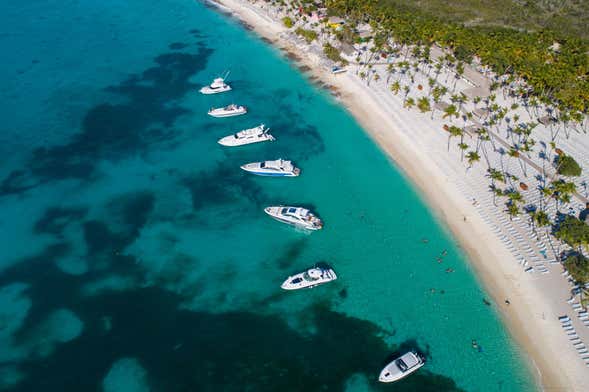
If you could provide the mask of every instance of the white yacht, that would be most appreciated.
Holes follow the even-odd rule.
[[[221,108],[211,108],[208,112],[209,116],[220,118],[224,117],[228,117],[242,115],[247,113],[247,108],[244,106],[232,104]]]
[[[224,137],[218,140],[218,143],[224,146],[238,146],[260,142],[269,141],[274,141],[275,139],[272,135],[268,133],[269,129],[264,126],[266,125],[262,124],[254,128],[247,129],[240,131],[235,134]]]
[[[269,215],[279,221],[309,230],[319,230],[323,228],[323,222],[307,209],[301,207],[285,206],[269,206],[271,207],[266,207],[264,211]]]
[[[345,68],[337,67],[339,66],[335,66],[331,68],[331,72],[332,74],[336,74],[345,73],[347,70]]]
[[[379,381],[385,383],[394,382],[406,377],[420,368],[425,364],[425,358],[421,355],[414,351],[410,351],[386,365],[381,372],[379,376]]]
[[[229,85],[225,83],[225,77],[217,77],[219,78],[215,78],[211,84],[207,86],[202,87],[199,91],[203,94],[207,95],[220,93],[225,92],[232,90],[232,89]]]
[[[265,176],[288,177],[297,177],[300,173],[300,169],[294,166],[291,161],[287,160],[280,159],[276,160],[270,160],[262,162],[257,162],[245,164],[241,166],[241,169],[256,175]]]
[[[288,277],[281,286],[282,289],[289,290],[296,290],[306,288],[310,288],[338,279],[333,269],[329,268],[324,268],[316,266],[300,273]]]

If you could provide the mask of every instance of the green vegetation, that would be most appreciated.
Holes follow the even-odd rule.
[[[287,16],[283,18],[282,17],[282,21],[285,27],[290,28],[292,28],[294,24],[293,20],[289,17]]]
[[[582,170],[578,163],[570,156],[566,155],[562,155],[558,157],[557,164],[557,170],[559,174],[564,176],[571,177],[576,177],[581,176]]]
[[[317,33],[313,30],[308,30],[298,27],[295,31],[296,34],[304,38],[307,43],[311,43],[313,41],[317,38]]]
[[[437,44],[452,51],[454,55],[451,61],[454,65],[458,61],[469,62],[474,55],[500,75],[506,74],[522,77],[531,88],[531,92],[522,91],[521,94],[534,95],[542,101],[558,103],[559,112],[568,112],[572,114],[589,111],[589,44],[578,37],[564,36],[562,32],[549,30],[525,31],[489,24],[483,26],[445,17],[448,11],[441,14],[431,14],[421,8],[428,9],[426,4],[438,4],[447,7],[449,2],[440,0],[417,1],[401,0],[326,0],[329,12],[343,17],[353,25],[365,20],[378,21],[372,24],[378,29],[375,37],[392,35],[395,40],[406,45],[416,45],[428,47],[433,44]],[[497,1],[485,6],[481,0],[475,3],[486,9],[496,8],[504,15],[516,15],[510,7],[502,8],[497,6]],[[453,0],[451,3],[460,8],[462,3],[474,4],[476,0]],[[522,1],[501,0],[500,3],[513,3],[515,8]],[[584,15],[589,13],[589,7],[581,8]],[[584,0],[572,0],[567,3],[576,3]],[[553,45],[557,41],[559,46],[555,51]],[[527,0],[525,4],[534,3]],[[525,9],[530,7],[519,5]]]
[[[323,50],[326,56],[331,60],[337,63],[341,63],[343,65],[347,64],[346,60],[342,58],[339,50],[328,43],[326,43],[323,48]]]
[[[471,0],[385,0],[384,2],[396,7],[411,10],[418,10],[430,16],[435,16],[441,19],[465,24],[470,26],[491,27],[502,27],[532,31],[551,30],[562,35],[589,39],[589,31],[585,28],[589,23],[589,7],[586,0],[495,0],[491,1]]]
[[[589,225],[570,215],[566,215],[564,219],[557,228],[555,235],[558,239],[562,240],[572,247],[575,248],[584,246],[585,247],[589,247]]]
[[[589,282],[589,260],[581,254],[571,254],[565,259],[564,265],[567,270],[571,275],[575,281],[579,283],[584,284]]]

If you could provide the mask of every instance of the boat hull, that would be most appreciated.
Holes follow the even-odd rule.
[[[234,136],[228,136],[218,140],[218,144],[219,144],[226,147],[234,147],[264,142],[269,141],[273,141],[274,139],[275,138],[253,139],[237,139],[236,140]]]
[[[380,373],[379,377],[379,381],[385,383],[389,383],[398,381],[406,377],[415,372],[425,365],[425,358],[421,355],[415,352],[410,352],[398,358],[397,358],[388,364]],[[401,359],[407,363],[409,361],[414,362],[414,364],[410,364],[411,368],[403,370],[401,370],[397,364],[397,361]]]
[[[244,115],[248,112],[247,111],[243,111],[241,112],[223,113],[213,113],[209,112],[208,115],[212,117],[219,118],[232,117],[237,116]]]
[[[293,279],[302,278],[302,273],[292,276],[285,280],[281,286],[282,289],[292,291],[292,290],[307,289],[313,288],[333,281],[337,279],[337,276],[333,270],[323,270],[327,277],[321,280],[316,282],[312,282],[303,280],[297,283],[293,283]]]
[[[250,169],[249,169],[242,167],[243,170],[249,173],[260,176],[275,177],[294,177],[298,176],[298,174],[287,172],[281,172],[283,173],[275,172],[258,171]]]
[[[232,90],[232,88],[228,86],[224,88],[213,89],[208,86],[206,86],[202,88],[198,91],[202,94],[207,95],[217,94],[230,91]]]
[[[316,231],[321,229],[323,228],[322,224],[321,226],[311,225],[307,225],[297,221],[293,221],[286,219],[271,212],[267,209],[265,209],[265,212],[271,217],[279,222],[299,228],[311,231]]]

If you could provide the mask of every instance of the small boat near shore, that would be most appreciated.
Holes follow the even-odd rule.
[[[297,177],[300,173],[300,169],[294,166],[290,160],[277,159],[279,160],[271,160],[260,162],[255,162],[242,165],[241,169],[256,175],[263,176],[286,177]]]
[[[425,363],[425,358],[415,351],[410,351],[392,361],[383,368],[379,376],[379,381],[385,383],[395,382],[408,376],[422,367]]]
[[[319,230],[323,228],[323,222],[309,210],[302,207],[284,206],[271,206],[265,208],[264,211],[273,218],[281,222],[309,230]]]
[[[338,74],[347,72],[348,71],[344,68],[338,67],[339,66],[335,66],[331,68],[331,73],[334,74]]]
[[[281,288],[285,290],[296,290],[306,288],[312,288],[332,281],[337,279],[337,276],[332,268],[315,266],[304,271],[288,277],[282,284]]]
[[[211,84],[203,87],[198,91],[202,94],[207,95],[216,94],[229,91],[233,90],[229,85],[224,82],[228,74],[224,76],[226,77],[221,77],[215,78]]]
[[[225,146],[238,146],[267,141],[273,141],[276,139],[268,132],[269,128],[266,128],[264,124],[258,126],[253,128],[243,130],[238,132],[233,135],[226,136],[218,140],[218,144]]]
[[[208,111],[208,115],[218,118],[229,117],[247,114],[247,108],[244,106],[231,104],[221,108],[212,108]]]

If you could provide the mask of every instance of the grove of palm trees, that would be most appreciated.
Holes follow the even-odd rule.
[[[342,65],[350,63],[353,70],[368,86],[384,85],[390,93],[401,97],[405,110],[416,110],[431,118],[444,120],[443,130],[447,133],[447,149],[449,153],[456,153],[465,166],[465,176],[477,176],[471,169],[478,164],[483,166],[493,204],[511,220],[526,219],[539,243],[538,247],[544,255],[548,246],[556,261],[566,256],[566,251],[588,249],[589,243],[571,244],[565,240],[559,241],[552,235],[558,232],[563,216],[576,216],[587,201],[586,182],[582,177],[583,169],[589,170],[589,158],[584,151],[577,149],[571,137],[585,135],[589,126],[587,115],[589,102],[589,44],[581,39],[568,36],[562,31],[543,30],[525,31],[486,25],[466,25],[438,17],[427,7],[410,7],[402,1],[327,0],[323,2],[311,1],[273,2],[283,13],[295,21],[297,34],[314,30],[317,34],[304,33],[307,45],[316,39],[329,59]],[[331,15],[340,17],[346,22],[335,26],[329,23]],[[354,47],[354,53],[339,53],[344,46]],[[536,216],[546,216],[539,225]]]

